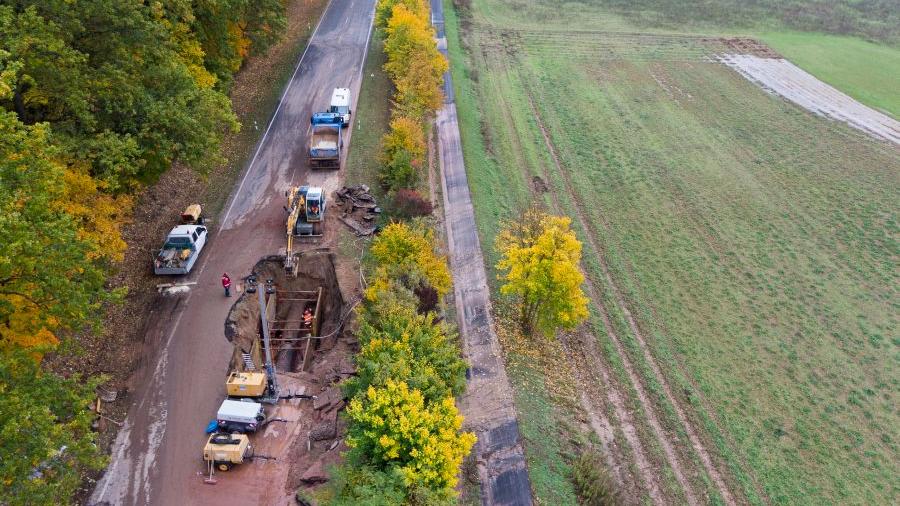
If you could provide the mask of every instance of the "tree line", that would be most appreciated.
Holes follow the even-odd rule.
[[[94,442],[88,408],[97,379],[62,378],[40,366],[41,357],[81,330],[98,330],[101,306],[123,295],[105,286],[106,272],[125,255],[120,225],[129,219],[134,194],[178,161],[203,171],[222,161],[218,151],[224,135],[240,128],[227,95],[234,75],[248,55],[264,50],[282,34],[286,23],[282,0],[174,0],[139,2],[126,0],[1,0],[0,5],[0,242],[0,466],[0,504],[57,504],[69,502],[84,470],[103,466],[104,460]]]
[[[433,234],[422,221],[390,223],[373,241],[369,253],[371,281],[366,289],[357,335],[361,348],[356,357],[357,375],[343,386],[350,401],[346,413],[348,424],[347,443],[350,449],[341,465],[333,470],[331,485],[315,493],[315,500],[333,505],[384,504],[438,505],[455,503],[457,476],[462,461],[475,443],[475,435],[461,430],[463,419],[455,404],[455,398],[464,391],[466,366],[460,355],[459,341],[454,326],[438,317],[439,303],[451,288],[452,281],[445,257],[436,254]],[[307,500],[302,491],[298,498]]]
[[[443,105],[443,75],[449,68],[447,60],[438,50],[434,41],[435,33],[430,24],[430,12],[428,3],[424,0],[382,0],[377,4],[375,23],[385,34],[384,51],[387,58],[384,68],[394,86],[390,130],[384,137],[382,143],[382,165],[380,173],[381,182],[389,191],[394,192],[415,188],[420,179],[426,158],[426,135],[433,114]]]

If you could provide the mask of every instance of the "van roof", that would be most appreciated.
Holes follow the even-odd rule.
[[[257,415],[262,407],[261,403],[225,399],[221,405],[217,413],[217,419],[238,417],[252,419]]]
[[[342,107],[349,107],[350,103],[350,92],[349,88],[335,88],[333,92],[331,102],[331,106]]]

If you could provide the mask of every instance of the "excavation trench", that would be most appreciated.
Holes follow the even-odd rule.
[[[235,347],[229,364],[232,371],[265,371],[265,358],[260,310],[260,293],[263,297],[278,387],[278,401],[266,406],[267,417],[282,423],[268,424],[250,439],[259,454],[271,456],[274,460],[255,462],[230,473],[233,486],[271,488],[271,496],[291,498],[298,488],[316,487],[329,480],[327,469],[341,462],[341,454],[348,449],[343,442],[346,422],[339,415],[346,405],[341,383],[356,372],[352,358],[359,347],[351,329],[352,312],[342,296],[335,267],[335,255],[325,248],[294,255],[295,270],[286,272],[284,256],[266,256],[255,264],[249,274],[238,283],[237,292],[241,294],[230,310],[224,326],[225,337]],[[308,319],[303,316],[308,308],[311,314]],[[288,504],[276,501],[266,504]]]
[[[309,371],[318,350],[332,348],[338,336],[337,332],[344,309],[344,303],[339,287],[332,254],[325,251],[316,251],[296,255],[296,273],[285,270],[283,256],[271,256],[261,259],[243,281],[241,295],[232,308],[225,323],[225,336],[234,346],[231,368],[235,370],[262,370],[265,358],[261,344],[262,330],[260,315],[259,292],[263,293],[266,306],[266,320],[272,347],[272,355],[278,372],[294,372]]]

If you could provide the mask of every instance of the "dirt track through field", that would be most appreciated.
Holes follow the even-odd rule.
[[[737,504],[735,499],[713,460],[712,456],[703,443],[673,393],[660,368],[648,347],[644,338],[611,275],[594,236],[593,230],[576,198],[572,198],[577,218],[593,251],[597,253],[597,258],[606,281],[616,301],[618,308],[624,315],[631,331],[639,345],[645,360],[650,366],[656,381],[660,384],[688,438],[692,447],[725,503],[731,505]],[[587,276],[586,283],[590,297],[602,316],[604,326],[613,343],[640,402],[647,414],[647,420],[663,449],[675,475],[683,489],[689,503],[696,504],[696,498],[674,449],[660,423],[649,395],[639,377],[611,323],[608,310],[604,306],[599,292]],[[574,196],[575,191],[568,174],[561,164],[548,132],[542,121],[530,92],[527,92],[533,115],[540,129],[548,151],[559,174],[563,177],[567,192]],[[600,363],[603,358],[598,356],[596,362]]]
[[[770,58],[781,57],[775,51],[755,39],[744,37],[725,38],[678,34],[664,34],[579,30],[527,30],[497,29],[485,25],[485,40],[480,47],[485,50],[510,54],[524,53],[532,56],[591,61],[624,61],[716,62],[718,55],[726,53],[738,53]]]
[[[777,58],[766,58],[745,54],[723,54],[718,58],[722,63],[732,68],[745,77],[770,92],[778,95],[818,115],[846,123],[877,138],[900,145],[900,123],[887,115],[874,110],[858,102],[852,98],[816,78],[785,59]]]

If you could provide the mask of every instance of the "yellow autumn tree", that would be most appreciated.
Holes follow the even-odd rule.
[[[24,125],[11,113],[0,112],[0,237],[4,237],[4,246],[0,250],[0,348],[16,347],[39,353],[53,348],[58,342],[57,332],[61,329],[76,329],[90,322],[103,301],[111,299],[112,293],[103,289],[104,271],[96,259],[107,254],[101,251],[108,240],[120,240],[116,232],[111,239],[90,237],[99,230],[97,217],[87,217],[91,209],[67,202],[67,193],[78,186],[68,186],[66,167],[56,159],[57,150],[48,143],[49,131],[47,124]],[[92,193],[85,198],[104,200]],[[81,181],[88,188],[97,188]]]
[[[459,414],[452,397],[427,405],[421,392],[415,389],[410,389],[406,383],[388,379],[382,388],[369,387],[364,396],[358,396],[351,401],[347,410],[351,422],[347,443],[353,450],[365,456],[367,460],[379,467],[396,467],[402,475],[407,487],[422,486],[452,494],[457,482],[456,476],[459,466],[474,444],[476,439],[473,433],[461,432],[463,417]]]
[[[424,135],[422,130],[422,126],[413,119],[403,116],[393,118],[390,124],[390,130],[384,137],[382,143],[384,152],[386,156],[399,151],[405,151],[409,153],[413,159],[420,159],[424,157],[426,152],[426,145]]]
[[[115,262],[122,261],[127,245],[121,236],[121,227],[131,214],[133,198],[127,195],[114,196],[104,192],[102,182],[91,177],[85,168],[69,167],[63,174],[64,187],[60,198],[53,203],[54,207],[70,216],[76,224],[78,238],[91,245],[92,249],[88,254],[88,259],[103,259]]]
[[[429,18],[429,6],[426,0],[380,0],[376,8],[375,23],[378,28],[387,28],[388,22],[393,14],[394,7],[401,4],[409,11],[424,19]]]
[[[445,257],[435,253],[433,233],[424,226],[396,222],[388,225],[373,241],[370,251],[378,266],[373,280],[365,294],[370,301],[376,300],[380,292],[390,290],[392,283],[401,282],[405,280],[414,282],[424,281],[437,292],[438,297],[441,298],[448,293],[452,285],[452,281]],[[407,288],[414,289],[414,285]]]
[[[443,74],[448,69],[448,64],[445,58],[435,51],[434,54],[427,53],[410,61],[407,72],[395,81],[396,92],[394,99],[396,113],[414,118],[423,119],[433,112],[439,110],[443,103],[444,97],[442,88]]]
[[[509,222],[497,238],[496,247],[501,256],[496,268],[501,271],[499,278],[506,283],[501,288],[501,294],[517,296],[523,329],[527,333],[538,331],[550,336],[558,328],[569,329],[574,328],[587,317],[587,300],[581,287],[584,278],[579,268],[582,246],[571,229],[569,218],[549,215],[534,209],[525,212],[520,220]]]
[[[396,112],[420,121],[428,114],[438,109],[442,102],[442,81],[444,72],[448,69],[448,63],[438,50],[434,40],[434,32],[430,22],[427,9],[422,13],[411,10],[403,3],[398,3],[393,7],[392,14],[387,24],[384,50],[388,60],[383,67],[395,84],[396,90],[394,99]]]
[[[425,138],[421,124],[408,117],[398,116],[393,119],[390,124],[391,130],[382,138],[382,163],[379,173],[379,177],[383,186],[389,190],[394,191],[404,188],[413,188],[417,183],[426,152]]]

